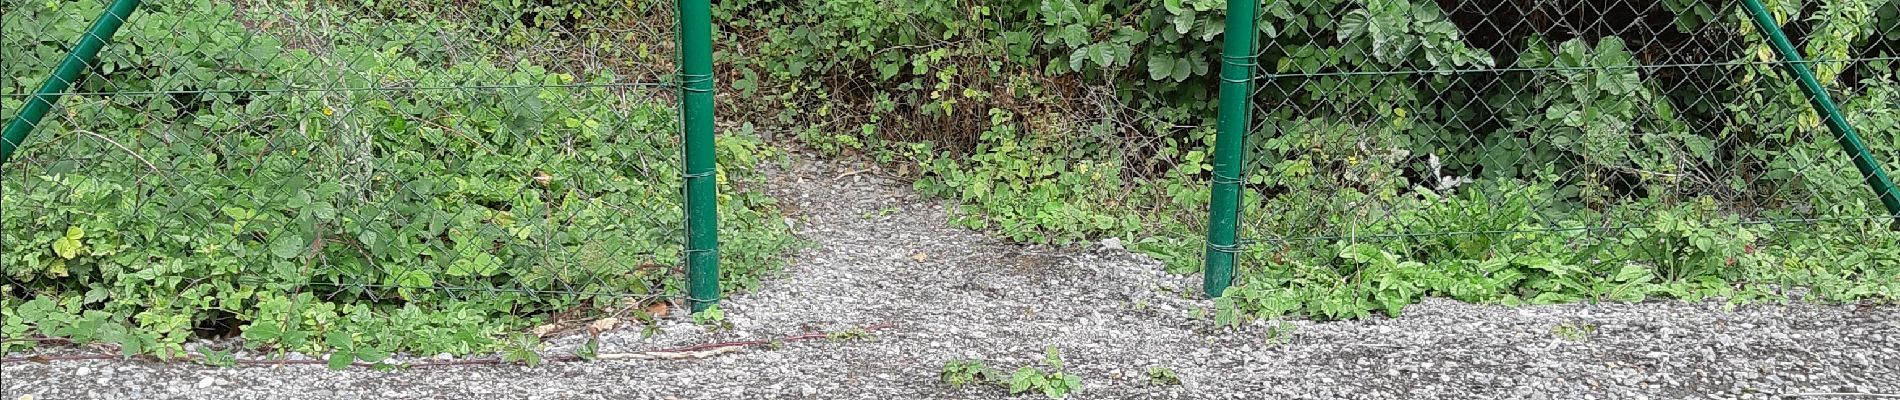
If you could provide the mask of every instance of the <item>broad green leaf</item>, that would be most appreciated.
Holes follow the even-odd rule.
[[[324,343],[334,349],[347,349],[351,348],[353,341],[352,335],[347,332],[339,330],[333,330],[326,333],[324,337]]]
[[[456,260],[445,273],[452,276],[465,277],[471,276],[484,277],[492,275],[499,269],[501,261],[493,255],[485,253],[476,253],[472,254],[466,254],[461,258]]]
[[[349,352],[339,350],[330,354],[327,361],[327,367],[334,371],[338,371],[343,370],[351,366],[354,361],[355,355]]]
[[[295,235],[285,234],[280,234],[271,242],[270,251],[274,256],[285,259],[290,259],[298,257],[306,250],[307,244],[302,238]]]
[[[1152,80],[1162,80],[1175,74],[1175,63],[1173,59],[1164,55],[1151,55],[1148,64],[1150,76]]]
[[[249,344],[259,344],[272,341],[278,338],[283,331],[275,321],[256,321],[244,328],[242,336]]]
[[[1035,385],[1036,382],[1042,380],[1042,376],[1039,372],[1032,368],[1026,367],[1021,367],[1015,371],[1012,375],[1009,388],[1010,393],[1015,394],[1025,392]]]
[[[369,363],[380,363],[390,356],[389,352],[370,347],[364,347],[357,350],[355,356],[359,360]]]
[[[398,280],[398,285],[407,288],[427,288],[432,286],[433,282],[429,274],[419,270],[410,270],[401,274]]]
[[[80,240],[69,236],[67,237],[60,237],[53,242],[52,246],[58,256],[64,259],[72,259],[77,257],[79,251],[83,246]]]
[[[1613,279],[1613,281],[1626,283],[1633,282],[1646,281],[1650,278],[1651,274],[1647,268],[1633,264],[1625,264],[1618,272]]]
[[[1337,38],[1341,41],[1348,41],[1361,35],[1366,32],[1369,21],[1369,16],[1365,10],[1354,10],[1338,20]]]

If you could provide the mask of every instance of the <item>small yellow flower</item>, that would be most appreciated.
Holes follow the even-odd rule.
[[[327,116],[332,116],[334,115],[334,111],[330,107],[326,106],[322,109],[323,114]]]

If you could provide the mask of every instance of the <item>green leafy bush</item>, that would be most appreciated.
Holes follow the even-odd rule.
[[[1392,312],[1426,295],[1506,303],[1644,299],[1652,296],[1758,298],[1787,286],[1813,286],[1836,299],[1891,299],[1878,279],[1896,268],[1854,238],[1888,240],[1879,208],[1802,95],[1736,2],[1682,0],[1640,10],[1603,0],[1582,14],[1541,5],[1407,0],[1292,0],[1263,2],[1259,17],[1261,85],[1253,100],[1260,120],[1250,141],[1241,235],[1254,243],[1243,252],[1241,285],[1221,301],[1232,318],[1290,313],[1337,319]],[[744,44],[723,53],[733,90],[746,95],[730,104],[797,131],[805,142],[832,153],[861,153],[916,169],[915,188],[960,201],[956,222],[1022,241],[1059,243],[1118,236],[1181,273],[1198,269],[1202,253],[1215,88],[1226,2],[1210,0],[1016,1],[957,8],[932,2],[870,5],[850,0],[748,0],[717,5],[729,41]],[[1773,0],[1765,2],[1796,38],[1882,162],[1900,164],[1900,147],[1893,146],[1893,68],[1900,2],[1888,0]],[[1852,273],[1839,280],[1788,265]]]
[[[0,299],[8,318],[4,334],[50,333],[162,347],[180,341],[196,327],[238,325],[260,342],[314,350],[339,326],[377,349],[492,350],[519,316],[598,304],[591,296],[486,294],[488,289],[628,290],[669,294],[678,284],[667,272],[677,201],[672,177],[671,114],[642,96],[600,83],[663,81],[670,51],[664,2],[479,1],[463,3],[375,1],[270,3],[178,0],[154,2],[77,91],[183,91],[177,95],[84,95],[20,157],[28,172],[6,180],[6,273],[16,281]],[[1895,299],[1899,240],[1788,74],[1778,68],[1762,37],[1731,2],[1669,0],[1636,15],[1552,16],[1549,10],[1421,0],[1286,0],[1261,5],[1257,128],[1247,150],[1243,274],[1216,314],[1227,322],[1288,313],[1335,319],[1396,312],[1425,295],[1510,304],[1681,297],[1764,298],[1798,287],[1823,300]],[[835,154],[861,153],[901,167],[923,192],[960,201],[957,222],[1023,241],[1060,243],[1113,235],[1187,273],[1200,266],[1219,55],[1226,2],[1214,0],[1009,1],[980,4],[846,0],[718,1],[723,110]],[[1770,0],[1881,161],[1897,164],[1900,88],[1893,71],[1900,0]],[[3,46],[4,72],[9,95],[36,86],[100,3],[9,1]],[[725,196],[724,255],[732,279],[754,277],[786,243],[766,198],[753,191]],[[769,151],[756,142],[729,136],[719,142],[728,184]],[[474,83],[589,88],[335,92],[322,86],[428,88]],[[404,289],[416,286],[470,287],[481,297]],[[1634,30],[1552,18],[1631,21]],[[0,95],[0,111],[18,110],[20,97]],[[113,143],[120,129],[152,133]]]
[[[678,297],[683,293],[679,150],[673,105],[654,99],[659,88],[632,86],[614,74],[564,66],[554,71],[527,60],[500,64],[481,55],[506,54],[505,48],[464,42],[482,35],[439,21],[398,22],[352,16],[353,10],[299,3],[272,10],[264,5],[180,0],[151,2],[118,34],[95,74],[84,79],[6,168],[2,265],[9,284],[0,288],[1,333],[10,338],[41,335],[118,343],[129,354],[184,355],[180,344],[197,334],[240,333],[252,348],[332,354],[333,363],[376,362],[391,352],[452,353],[490,352],[521,345],[500,339],[552,313],[625,307],[643,299]],[[64,47],[101,7],[100,2],[7,2],[9,15],[0,49],[44,62],[7,62],[5,94],[26,93],[44,78]],[[720,201],[725,279],[748,288],[791,242],[772,201],[756,191],[723,191]],[[772,151],[751,139],[727,135],[717,140],[722,186],[751,182],[750,168]],[[8,95],[0,114],[12,115],[21,103]],[[447,45],[474,55],[439,57]],[[335,22],[323,31],[302,24],[315,20]]]

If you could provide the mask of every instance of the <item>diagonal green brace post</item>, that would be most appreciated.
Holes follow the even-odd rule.
[[[721,297],[717,230],[716,165],[714,146],[714,95],[711,9],[710,0],[678,0],[682,67],[679,75],[684,151],[684,177],[687,239],[685,253],[687,266],[688,296],[694,312],[702,311],[717,303]]]
[[[1249,103],[1253,85],[1255,40],[1258,34],[1255,25],[1257,0],[1229,0],[1228,4],[1221,69],[1216,144],[1213,153],[1212,189],[1209,211],[1206,254],[1203,269],[1204,291],[1211,298],[1219,298],[1232,283],[1238,250],[1237,245],[1239,205],[1244,163],[1242,154],[1251,117]]]
[[[1785,61],[1785,65],[1797,76],[1799,85],[1805,92],[1815,110],[1821,114],[1830,130],[1836,135],[1840,146],[1852,158],[1852,162],[1890,214],[1900,221],[1900,191],[1886,172],[1875,160],[1873,155],[1832,99],[1825,88],[1811,71],[1803,57],[1792,44],[1773,17],[1759,0],[1743,0],[1744,5],[1775,51]]]
[[[8,122],[0,136],[0,165],[6,163],[67,89],[93,64],[99,52],[110,40],[129,17],[141,4],[141,0],[115,0],[109,7],[92,25],[54,72],[25,104],[19,114]]]

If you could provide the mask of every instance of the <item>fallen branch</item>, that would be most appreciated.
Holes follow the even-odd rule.
[[[744,347],[722,347],[709,350],[697,351],[671,352],[657,351],[653,352],[601,354],[595,357],[599,360],[674,360],[706,358],[719,355],[741,352]]]
[[[140,154],[112,139],[94,132],[85,130],[75,130],[74,132],[88,135],[106,142],[118,148],[124,152],[134,157],[139,161],[146,165],[152,172],[163,177],[169,178],[164,171],[160,169]]]
[[[873,171],[872,167],[865,169],[850,171],[838,175],[832,180],[841,180],[845,178]]]

